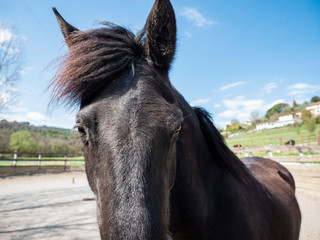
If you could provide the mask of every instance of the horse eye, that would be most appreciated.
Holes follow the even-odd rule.
[[[78,131],[80,135],[85,136],[86,134],[86,132],[84,128],[82,127],[78,127]]]
[[[180,133],[180,132],[182,128],[181,123],[176,130],[175,133],[176,134]]]

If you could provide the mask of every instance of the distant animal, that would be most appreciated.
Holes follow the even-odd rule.
[[[169,0],[156,0],[142,31],[136,35],[124,28],[110,23],[105,23],[105,27],[87,31],[81,31],[66,22],[54,8],[54,10],[69,50],[68,54],[50,85],[53,90],[53,99],[71,106],[80,106],[76,118],[76,126],[83,143],[86,172],[90,187],[94,193],[97,205],[97,216],[101,239],[124,240],[168,239],[263,240],[298,240],[301,217],[299,207],[295,197],[294,180],[286,168],[271,160],[257,157],[240,159],[228,148],[219,132],[213,124],[209,115],[204,109],[191,107],[169,81],[168,72],[175,53],[176,45],[176,23],[174,11]]]
[[[286,142],[285,141],[285,145],[289,145],[294,146],[295,145],[295,141],[292,139],[290,140]]]
[[[243,146],[240,144],[236,144],[232,147],[237,148],[239,148]]]

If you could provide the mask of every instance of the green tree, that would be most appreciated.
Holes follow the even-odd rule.
[[[12,151],[14,151],[26,153],[33,153],[37,151],[37,145],[36,143],[29,132],[25,130],[21,130],[12,134],[10,138],[9,149]]]
[[[285,103],[281,103],[274,105],[272,108],[268,109],[266,114],[265,116],[268,120],[273,114],[278,113],[285,112],[289,107],[289,105]]]
[[[311,133],[312,132],[314,132],[316,124],[316,119],[312,118],[312,116],[311,112],[307,110],[303,110],[302,112],[302,116],[301,117],[303,120],[307,130]]]
[[[238,119],[232,119],[231,122],[233,124],[239,124],[240,123]]]
[[[299,106],[298,105],[294,99],[292,106],[294,110],[295,109]]]
[[[305,121],[305,125],[307,129],[310,133],[314,132],[316,124],[316,119],[312,118],[307,118]]]
[[[251,120],[254,126],[256,125],[259,120],[259,112],[257,111],[252,111],[250,115],[251,116]]]
[[[308,110],[304,110],[300,112],[302,113],[301,118],[301,119],[305,121],[308,119],[312,118],[312,115],[310,111]]]
[[[310,103],[320,102],[320,97],[318,96],[314,96],[313,98],[312,96]]]
[[[233,123],[229,125],[226,130],[232,133],[235,133],[241,130],[242,128],[241,124],[239,123]]]

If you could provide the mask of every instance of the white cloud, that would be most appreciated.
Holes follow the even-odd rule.
[[[45,125],[48,126],[52,126],[64,128],[71,128],[74,126],[75,118],[75,114],[64,114],[57,116],[53,118],[45,115],[45,114],[39,112],[33,111],[29,111],[31,110],[23,107],[15,106],[9,106],[8,111],[0,113],[0,120],[4,119],[8,121],[27,122],[31,122],[29,123],[37,126],[41,126]]]
[[[292,85],[287,88],[292,89],[307,89],[314,86],[303,83],[298,83],[293,85]]]
[[[312,85],[304,83],[299,83],[289,86],[288,87],[289,91],[288,95],[290,96],[299,95],[314,93],[320,90],[320,86],[318,85]]]
[[[274,82],[269,82],[271,83],[267,83],[263,89],[265,92],[270,93],[274,90],[273,89],[277,88],[278,86],[278,84]]]
[[[279,99],[275,100],[272,102],[266,105],[265,106],[263,109],[265,111],[269,110],[271,108],[275,105],[281,103],[285,103],[287,102],[283,99]]]
[[[225,118],[229,120],[236,118],[237,119],[241,122],[243,122],[250,119],[251,117],[251,112],[255,111],[262,112],[260,111],[265,111],[265,104],[264,100],[260,99],[247,99],[243,96],[238,96],[233,99],[223,100],[222,101],[222,102],[226,108],[227,109],[223,112],[218,114],[218,117]]]
[[[216,104],[212,107],[217,108],[221,107],[221,104]]]
[[[211,20],[207,19],[199,12],[195,9],[190,7],[184,7],[180,14],[193,22],[193,24],[199,27],[203,27],[205,26],[217,24],[218,23]]]
[[[12,95],[8,92],[0,92],[0,104],[7,104],[12,99]]]
[[[27,67],[23,69],[19,72],[24,75],[28,75],[30,72],[34,71],[34,68],[32,67]]]
[[[191,33],[187,31],[185,31],[185,35],[189,38],[192,38],[193,37]]]
[[[9,42],[13,42],[15,40],[16,36],[16,35],[13,34],[10,29],[4,28],[5,27],[1,26],[1,22],[0,25],[0,50],[2,50],[6,51],[10,54],[18,53],[20,52],[19,48],[15,47],[15,45],[14,43],[12,48],[12,44]]]
[[[3,82],[0,78],[1,82],[0,80],[0,88],[2,91],[0,94],[1,94],[7,91],[14,92],[22,92],[17,88],[13,87],[9,82],[9,84],[4,81]]]
[[[229,84],[225,85],[219,88],[221,89],[218,90],[222,91],[226,90],[230,88],[231,88],[245,84],[245,82],[241,81],[237,82],[236,82]]]
[[[44,114],[37,112],[28,112],[27,115],[28,119],[35,121],[40,121],[38,122],[43,121],[48,120],[48,119]]]
[[[211,98],[208,98],[204,99],[199,99],[195,100],[190,103],[191,106],[199,106],[204,105],[208,103],[212,100]]]
[[[278,76],[277,76],[273,78],[279,82],[284,82],[285,80],[286,79]]]
[[[227,125],[230,124],[230,121],[223,121],[217,120],[219,121],[214,121],[215,126],[220,127],[218,128],[223,128]]]
[[[0,120],[4,119],[8,121],[12,121],[25,122],[26,120],[26,116],[21,114],[12,114],[0,113]]]
[[[231,100],[222,100],[222,101],[227,108],[230,109],[237,109],[242,108],[246,111],[250,111],[249,112],[256,110],[261,110],[262,106],[263,108],[264,101],[260,99],[256,99],[248,100],[243,96],[239,96]]]
[[[233,99],[229,100],[222,100],[222,104],[223,103],[226,110],[218,114],[218,117],[230,120],[233,119],[237,119],[241,122],[243,122],[251,119],[251,114],[254,110],[258,112],[260,116],[264,116],[265,112],[269,109],[275,105],[279,103],[288,103],[283,99],[279,99],[275,100],[270,103],[266,103],[264,100],[260,99],[247,99],[243,96],[238,96]]]
[[[0,27],[0,44],[2,44],[6,42],[11,41],[14,37],[14,35],[9,29],[1,28],[1,25]]]
[[[222,117],[230,120],[233,119],[237,119],[241,122],[243,122],[250,119],[250,116],[251,112],[247,112],[242,110],[227,110],[217,115],[220,117]]]
[[[51,120],[47,117],[45,115],[38,112],[32,112],[28,111],[28,109],[19,107],[15,108],[11,106],[9,109],[11,111],[8,113],[0,113],[0,119],[5,119],[9,121],[27,122],[31,122],[39,124],[42,124],[42,122]]]

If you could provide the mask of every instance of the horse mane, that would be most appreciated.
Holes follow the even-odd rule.
[[[224,139],[220,133],[216,128],[213,123],[212,119],[210,115],[207,111],[202,108],[194,107],[194,110],[199,120],[202,132],[204,135],[209,147],[214,160],[225,170],[231,174],[242,182],[246,184],[251,183],[253,177],[245,165],[241,161],[228,147],[225,143]]]
[[[134,67],[133,63],[135,58],[141,58],[143,55],[143,48],[145,31],[143,30],[136,35],[124,28],[108,22],[104,22],[102,28],[85,31],[73,31],[68,38],[69,51],[65,56],[56,74],[49,84],[49,88],[52,88],[52,101],[58,103],[63,102],[68,106],[73,106],[89,99],[111,82],[126,69],[130,67]]]

